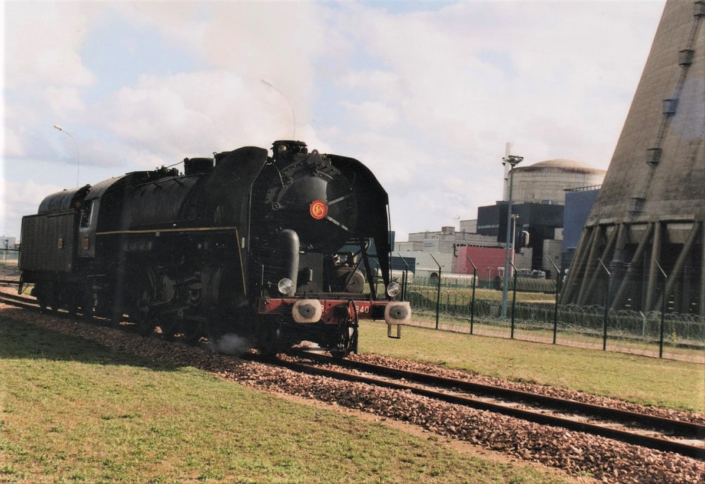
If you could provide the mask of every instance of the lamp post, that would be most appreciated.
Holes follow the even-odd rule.
[[[71,137],[76,145],[77,153],[77,179],[76,186],[78,189],[79,185],[80,162],[80,150],[78,144],[73,136],[68,132],[64,130],[62,126],[58,125],[55,124],[53,127],[58,130],[65,133],[66,134]]]
[[[515,246],[516,242],[516,227],[517,219],[519,219],[520,218],[518,214],[512,214],[512,236],[511,241],[512,239],[512,245],[514,249],[512,253],[512,259],[511,261],[513,265],[515,262],[515,258],[516,250]]]
[[[292,140],[296,140],[295,132],[296,128],[296,124],[295,113],[293,106],[285,94],[275,86],[272,82],[264,78],[260,80],[264,84],[273,89],[283,96],[289,105],[291,109],[293,122],[293,135]]]
[[[504,273],[503,292],[501,314],[501,319],[506,319],[507,315],[507,301],[509,281],[509,265],[510,259],[509,255],[511,240],[510,242],[510,237],[512,225],[512,208],[513,186],[513,174],[515,166],[523,160],[522,156],[508,155],[503,158],[503,164],[509,164],[510,168],[509,175],[509,190],[507,214],[506,236],[507,238],[506,243],[505,256]]]

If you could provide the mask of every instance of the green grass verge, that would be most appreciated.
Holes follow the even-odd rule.
[[[361,326],[360,348],[361,352],[431,363],[521,382],[529,382],[554,386],[617,398],[647,405],[653,405],[688,411],[705,412],[705,365],[701,364],[658,359],[640,356],[505,339],[474,336],[410,327],[403,327],[401,340],[388,339],[386,324],[363,322]]]
[[[437,438],[425,439],[329,410],[298,404],[227,382],[194,368],[179,368],[123,354],[80,339],[69,337],[0,317],[0,482],[185,482],[206,481],[241,482],[499,482],[532,483],[561,482],[555,475],[525,466],[486,460],[440,445]]]

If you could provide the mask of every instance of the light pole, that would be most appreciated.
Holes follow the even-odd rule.
[[[491,289],[492,287],[491,278],[492,270],[493,270],[491,266],[489,267],[488,268],[488,289]]]
[[[516,242],[516,227],[517,219],[519,219],[520,218],[518,214],[512,214],[512,239],[511,237],[513,250],[512,255],[512,259],[511,261],[513,265],[515,262],[515,256],[516,250],[515,246]]]
[[[503,158],[503,164],[509,164],[510,168],[509,175],[509,191],[507,213],[506,238],[505,260],[504,267],[504,273],[503,292],[501,314],[501,319],[506,319],[507,311],[507,301],[509,281],[509,265],[510,259],[509,254],[511,241],[510,240],[512,221],[512,208],[513,186],[513,174],[515,166],[523,160],[522,156],[508,155]]]
[[[278,92],[282,95],[289,105],[291,109],[293,122],[293,136],[292,140],[295,141],[296,139],[295,132],[296,128],[296,124],[295,113],[293,106],[286,95],[275,86],[272,82],[268,80],[263,78],[261,82],[266,85]]]
[[[76,145],[77,153],[77,179],[76,186],[78,189],[79,185],[80,161],[80,150],[78,144],[75,139],[70,133],[66,131],[59,125],[55,124],[53,127],[58,130],[65,133],[66,134],[71,137]]]

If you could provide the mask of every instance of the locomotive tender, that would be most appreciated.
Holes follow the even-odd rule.
[[[309,151],[301,141],[275,141],[271,158],[264,148],[246,147],[205,158],[185,159],[183,176],[176,168],[134,172],[77,189],[51,194],[42,201],[37,214],[22,218],[21,284],[34,284],[33,294],[43,309],[64,308],[89,318],[94,314],[111,317],[116,325],[126,313],[142,333],[150,334],[157,325],[166,336],[181,333],[195,341],[204,334],[214,341],[229,333],[252,338],[263,352],[270,354],[307,339],[341,357],[357,349],[358,319],[383,319],[390,325],[402,324],[410,319],[410,304],[398,300],[399,284],[390,280],[390,238],[387,194],[367,167],[355,159]]]

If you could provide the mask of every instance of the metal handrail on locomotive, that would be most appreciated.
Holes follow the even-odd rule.
[[[127,314],[143,334],[151,334],[157,326],[166,337],[178,333],[194,341],[206,334],[213,341],[232,333],[250,338],[264,353],[272,353],[303,341],[311,341],[340,356],[357,350],[359,319],[383,319],[389,324],[404,324],[411,316],[409,304],[399,300],[400,285],[390,280],[390,242],[388,196],[371,171],[355,159],[308,150],[304,142],[274,141],[271,157],[263,147],[245,147],[206,158],[185,159],[183,175],[175,168],[133,172],[92,185],[48,195],[41,203],[37,214],[22,218],[21,284],[34,284],[32,292],[44,309],[66,309],[89,318],[95,314],[111,318],[117,325]]]

